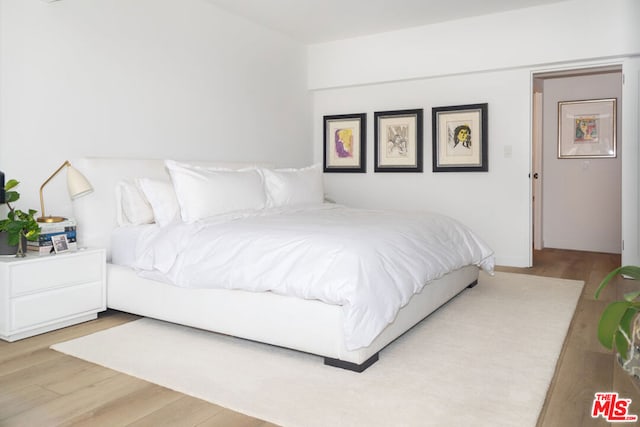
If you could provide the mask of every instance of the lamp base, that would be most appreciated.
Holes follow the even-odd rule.
[[[37,222],[46,223],[55,223],[64,221],[68,218],[57,216],[47,216],[45,217],[40,217],[36,219]]]

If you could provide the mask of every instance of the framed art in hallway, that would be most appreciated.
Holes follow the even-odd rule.
[[[440,107],[432,108],[433,165],[433,172],[488,172],[488,103],[474,104]]]
[[[558,103],[558,158],[562,159],[581,158],[615,158],[617,154],[616,145],[616,98],[600,99],[577,101],[566,101]]]
[[[417,109],[392,111],[375,112],[374,117],[374,168],[375,172],[423,172],[423,109]]]
[[[366,173],[366,113],[359,113],[357,114],[329,115],[323,117],[324,129],[323,135],[324,165],[324,172],[345,172]]]

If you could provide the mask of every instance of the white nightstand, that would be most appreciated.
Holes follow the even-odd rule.
[[[42,256],[27,254],[25,258],[7,257],[0,257],[0,340],[13,341],[96,318],[98,312],[106,310],[106,251],[102,249],[85,249],[76,251]]]

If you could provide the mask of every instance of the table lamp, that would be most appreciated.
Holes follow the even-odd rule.
[[[41,217],[37,218],[37,222],[52,223],[64,221],[66,218],[58,216],[46,216],[45,211],[43,195],[43,189],[62,169],[67,168],[67,185],[69,194],[72,199],[76,199],[92,192],[94,190],[88,181],[78,170],[71,166],[70,162],[67,160],[41,185],[40,190]]]

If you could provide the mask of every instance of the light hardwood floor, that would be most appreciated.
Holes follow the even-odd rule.
[[[12,343],[0,341],[0,426],[197,426],[228,426],[265,427],[271,424],[81,360],[50,350],[52,344],[88,334],[136,319],[136,316],[114,311],[106,311],[97,320]],[[635,282],[619,280],[604,293],[599,301],[592,297],[600,280],[611,270],[619,265],[620,257],[615,255],[546,249],[535,253],[533,268],[525,269],[499,267],[497,270],[583,280],[586,284],[580,299],[538,422],[538,426],[596,426],[609,425],[601,418],[592,420],[590,413],[594,393],[600,391],[617,391],[623,397],[632,399],[631,413],[640,415],[640,390],[634,381],[619,368],[611,354],[599,346],[596,336],[597,319],[607,302],[636,286]],[[535,337],[531,337],[531,348],[535,349]]]

